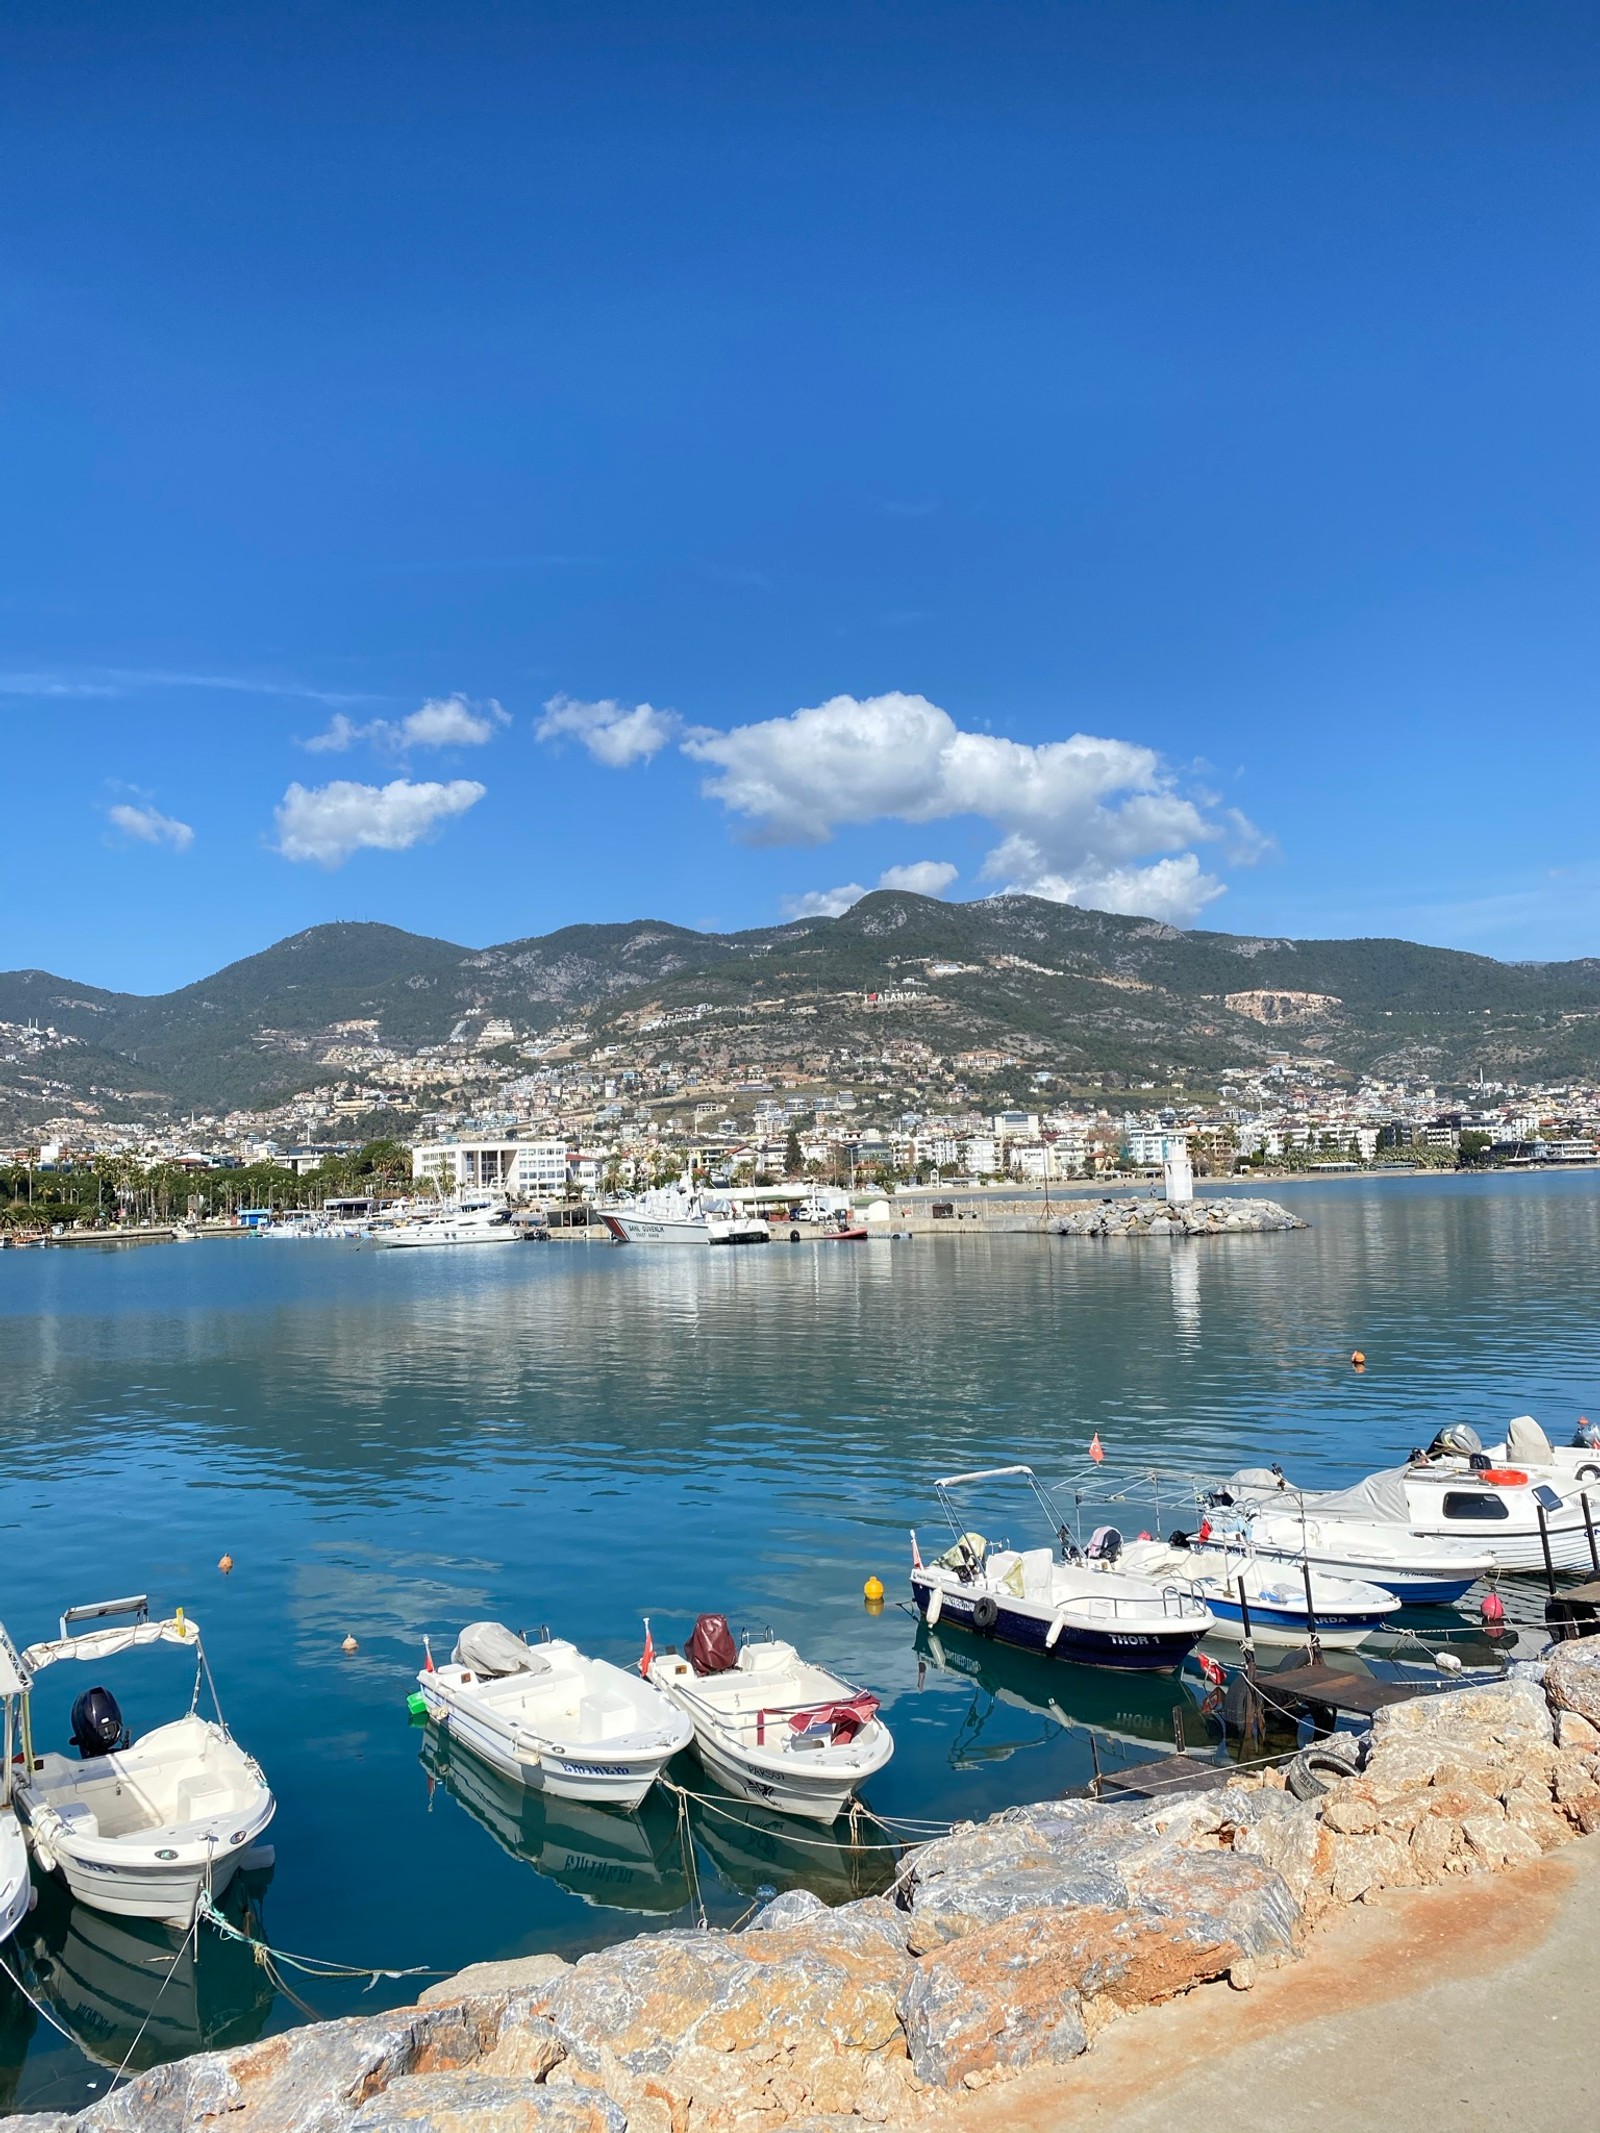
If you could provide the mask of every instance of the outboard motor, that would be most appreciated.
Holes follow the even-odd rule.
[[[72,1742],[84,1760],[100,1757],[129,1744],[130,1737],[115,1697],[103,1686],[93,1686],[78,1696],[71,1709]]]
[[[1192,1545],[1190,1535],[1181,1528],[1172,1530],[1168,1538],[1168,1546],[1176,1550],[1188,1551]]]
[[[1573,1448],[1587,1448],[1600,1451],[1600,1424],[1585,1418],[1580,1418],[1573,1439]]]
[[[1450,1424],[1438,1432],[1428,1449],[1429,1457],[1452,1456],[1470,1459],[1475,1454],[1481,1454],[1483,1450],[1480,1437],[1470,1425]]]
[[[719,1614],[701,1614],[696,1620],[694,1629],[685,1648],[685,1654],[697,1675],[702,1677],[732,1670],[738,1664],[738,1649],[726,1617]]]
[[[1112,1565],[1122,1553],[1123,1538],[1119,1530],[1112,1525],[1096,1528],[1085,1551],[1086,1559]]]

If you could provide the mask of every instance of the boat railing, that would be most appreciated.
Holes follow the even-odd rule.
[[[1169,1618],[1183,1619],[1208,1614],[1209,1610],[1202,1599],[1195,1595],[1164,1588],[1153,1598],[1126,1598],[1113,1595],[1085,1594],[1060,1603],[1098,1616],[1116,1618],[1125,1615],[1147,1616],[1156,1609]]]

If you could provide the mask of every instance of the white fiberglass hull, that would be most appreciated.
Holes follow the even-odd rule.
[[[20,1825],[9,1808],[0,1808],[0,1944],[16,1929],[28,1910],[32,1893],[26,1845]]]
[[[450,1738],[523,1787],[567,1800],[631,1809],[638,1807],[671,1758],[689,1745],[691,1729],[679,1710],[646,1683],[606,1662],[588,1659],[562,1640],[533,1648],[535,1658],[546,1658],[568,1686],[564,1692],[552,1678],[550,1695],[540,1686],[546,1677],[511,1676],[485,1680],[457,1663],[420,1673],[417,1679],[430,1716]],[[558,1697],[564,1708],[541,1715],[537,1702]]]
[[[847,1700],[855,1693],[840,1679],[800,1659],[792,1647],[777,1641],[743,1647],[736,1668],[699,1678],[686,1659],[671,1653],[655,1659],[650,1678],[692,1723],[695,1752],[705,1768],[734,1796],[804,1820],[830,1824],[844,1813],[862,1784],[890,1761],[895,1746],[888,1728],[875,1716],[849,1739],[837,1741],[796,1734],[788,1721],[797,1711]]]
[[[203,1895],[221,1896],[246,1853],[270,1825],[276,1805],[258,1767],[216,1724],[192,1715],[145,1735],[130,1748],[78,1763],[52,1753],[16,1792],[35,1857],[45,1871],[58,1871],[76,1899],[111,1916],[151,1919],[187,1928]]]
[[[507,1225],[456,1230],[444,1226],[432,1231],[398,1229],[375,1236],[373,1242],[383,1249],[409,1249],[508,1244],[520,1241],[522,1232]]]
[[[616,1242],[634,1244],[691,1244],[705,1246],[709,1241],[709,1222],[691,1217],[651,1219],[620,1210],[602,1209],[600,1218]]]

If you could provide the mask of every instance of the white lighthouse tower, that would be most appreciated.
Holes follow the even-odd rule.
[[[1162,1141],[1162,1155],[1164,1170],[1165,1198],[1171,1204],[1186,1204],[1192,1202],[1194,1195],[1193,1174],[1187,1139],[1185,1135],[1165,1135]]]

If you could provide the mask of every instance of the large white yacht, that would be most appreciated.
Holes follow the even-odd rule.
[[[510,1209],[501,1198],[486,1196],[419,1209],[402,1221],[374,1232],[372,1242],[385,1249],[512,1243],[522,1239],[526,1229],[513,1221]]]

